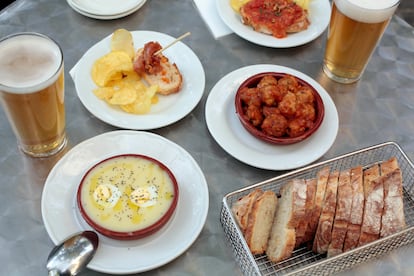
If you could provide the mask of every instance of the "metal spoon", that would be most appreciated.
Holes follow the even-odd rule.
[[[98,236],[94,231],[84,231],[68,238],[59,245],[55,246],[48,256],[46,268],[49,270],[49,276],[68,275],[76,275],[85,268],[94,255],[98,246],[99,241]]]

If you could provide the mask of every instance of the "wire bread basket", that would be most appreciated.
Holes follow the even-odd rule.
[[[227,238],[232,248],[237,262],[245,275],[331,275],[349,269],[354,266],[380,256],[395,249],[414,241],[414,165],[402,150],[399,145],[393,142],[387,142],[378,145],[359,150],[328,160],[299,169],[227,194],[223,199],[220,220]],[[340,171],[360,165],[366,168],[396,156],[401,169],[403,178],[403,193],[404,209],[407,228],[404,230],[384,238],[333,257],[329,258],[324,255],[314,253],[305,246],[299,248],[294,251],[292,257],[279,263],[273,263],[264,255],[252,255],[232,214],[231,207],[239,198],[258,188],[264,190],[272,190],[279,195],[279,189],[290,180],[299,178],[307,179],[316,177],[317,172],[328,165],[332,171],[336,170]]]

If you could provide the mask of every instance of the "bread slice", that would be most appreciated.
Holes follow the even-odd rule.
[[[264,254],[266,249],[269,237],[274,218],[277,205],[277,197],[273,191],[266,191],[259,196],[258,196],[254,204],[250,215],[248,219],[248,225],[245,232],[245,238],[248,245],[252,254]]]
[[[379,165],[374,165],[364,171],[364,192],[365,200],[364,209],[363,220],[361,228],[361,232],[358,245],[361,246],[373,241],[377,240],[379,237],[381,226],[381,219],[383,211],[384,199],[383,178],[379,177],[380,173],[379,169]]]
[[[303,218],[305,213],[306,193],[306,184],[304,180],[295,179],[290,181],[281,188],[281,197],[278,201],[278,205],[270,236],[266,253],[269,259],[273,262],[278,262],[290,257],[294,249],[296,242],[296,229],[299,223]]]
[[[351,215],[350,215],[348,227],[344,244],[343,251],[345,252],[357,247],[360,235],[363,215],[364,205],[363,175],[363,171],[362,166],[358,166],[351,169],[351,174],[350,178],[352,191],[353,191],[352,200]]]
[[[307,240],[311,240],[314,238],[319,221],[323,205],[323,200],[324,202],[326,188],[330,172],[330,167],[325,167],[318,172],[316,178],[316,190],[314,204],[308,222],[308,226],[305,235]]]
[[[315,203],[316,187],[316,182],[317,182],[315,178],[311,179],[309,179],[305,180],[307,189],[306,196],[305,208],[305,212],[304,219],[301,220],[297,229],[296,234],[296,248],[303,244],[310,241],[314,238],[313,237],[308,230],[309,224],[309,219],[312,215],[313,209]]]
[[[406,224],[405,219],[403,202],[402,185],[402,177],[400,169],[396,168],[394,171],[390,172],[384,176],[384,209],[382,217],[381,224],[380,237],[385,237],[400,231],[406,228]]]
[[[144,72],[139,72],[139,75],[144,78],[146,82],[150,85],[157,85],[158,87],[157,93],[164,95],[167,95],[179,92],[182,86],[183,82],[183,78],[178,68],[175,63],[171,63],[167,57],[160,53],[159,56],[161,56],[160,63],[162,69],[158,72],[154,74],[149,74]],[[143,47],[136,52],[134,63],[138,58],[139,56],[143,54]]]
[[[247,228],[248,224],[249,217],[252,211],[253,207],[253,206],[257,198],[262,194],[263,194],[263,191],[259,189],[254,190],[248,194],[238,199],[232,206],[232,212],[236,220],[236,221],[240,228],[243,233],[244,234]]]
[[[328,249],[327,256],[330,257],[335,256],[343,252],[343,247],[348,227],[349,220],[351,215],[352,199],[353,194],[352,193],[351,181],[350,179],[351,169],[340,171],[338,183],[337,201],[334,222],[332,230],[331,239]]]
[[[335,215],[337,198],[337,193],[339,172],[334,170],[329,176],[324,201],[315,236],[312,250],[317,253],[322,254],[326,253],[328,249],[331,239],[332,229]]]

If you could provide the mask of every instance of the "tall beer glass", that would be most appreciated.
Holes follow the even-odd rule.
[[[380,40],[386,28],[400,1],[398,0],[334,0],[333,2],[325,53],[323,69],[327,76],[336,81],[342,83],[353,83],[360,79],[370,58],[377,44]]]
[[[63,149],[66,144],[65,127],[64,92],[64,68],[63,55],[59,46],[51,39],[43,35],[35,33],[18,33],[6,37],[0,40],[0,100],[16,137],[21,150],[28,155],[36,157],[44,157],[54,154]]]

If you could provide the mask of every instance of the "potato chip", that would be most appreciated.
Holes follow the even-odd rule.
[[[137,97],[137,92],[133,84],[121,81],[120,82],[111,88],[115,91],[114,92],[112,96],[108,101],[108,103],[115,105],[122,105],[134,103]]]
[[[125,105],[121,105],[120,107],[125,111],[130,113],[139,114],[144,114],[149,112],[151,107],[152,101],[152,99],[155,95],[158,89],[158,86],[154,85],[147,88],[146,87],[142,90],[137,90],[137,97],[135,101],[133,103]]]
[[[133,40],[132,36],[130,32],[124,29],[117,29],[113,34],[111,40],[111,51],[122,51],[128,54],[131,59],[133,59],[135,54]]]
[[[98,59],[93,65],[91,72],[92,79],[98,86],[102,87],[107,86],[108,82],[113,81],[119,80],[123,78],[123,73],[133,71],[133,66],[132,61],[128,55],[124,52],[120,51],[111,52]]]
[[[100,87],[95,89],[94,88],[93,92],[98,98],[102,100],[109,101],[110,97],[111,99],[115,91],[114,90],[112,87]]]

